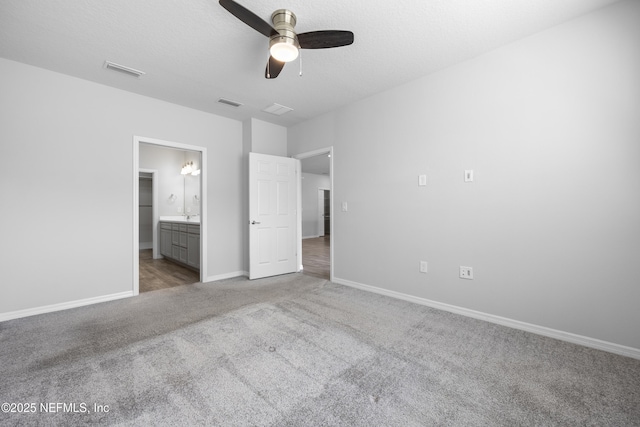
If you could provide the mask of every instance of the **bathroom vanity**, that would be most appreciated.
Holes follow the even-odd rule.
[[[166,258],[195,270],[200,270],[200,223],[193,220],[181,219],[164,220],[161,218],[159,223],[160,225],[160,253]]]

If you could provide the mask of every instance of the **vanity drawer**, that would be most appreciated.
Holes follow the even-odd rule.
[[[174,231],[187,232],[187,226],[186,224],[182,224],[174,223],[173,225],[173,229]]]
[[[200,225],[169,221],[160,221],[160,240],[161,254],[167,259],[196,270],[200,270]]]

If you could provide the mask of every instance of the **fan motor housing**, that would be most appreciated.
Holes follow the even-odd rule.
[[[299,46],[297,36],[294,30],[297,20],[295,15],[292,11],[285,9],[279,9],[272,13],[271,18],[274,27],[278,32],[279,34],[270,37],[270,47],[278,43],[284,43],[294,45],[297,49]]]

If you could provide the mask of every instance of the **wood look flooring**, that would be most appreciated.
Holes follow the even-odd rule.
[[[330,235],[326,235],[322,237],[305,239],[302,240],[302,253],[303,273],[312,276],[330,280]]]
[[[153,259],[151,249],[139,250],[139,293],[179,286],[196,283],[200,281],[200,273],[164,259]]]

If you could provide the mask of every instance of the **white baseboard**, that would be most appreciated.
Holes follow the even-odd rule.
[[[318,235],[313,235],[309,236],[304,236],[302,237],[303,241],[305,239],[317,238],[321,236]]]
[[[248,276],[249,274],[248,272],[244,271],[237,271],[235,272],[227,273],[219,275],[207,277],[203,282],[204,283],[212,282],[231,278],[243,276]]]
[[[339,284],[403,300],[457,314],[501,325],[572,343],[636,359],[640,359],[640,349],[621,345],[605,341],[532,324],[460,307],[426,299],[394,291],[363,284],[344,279],[334,278],[333,282]]]
[[[133,291],[127,291],[119,293],[102,296],[67,302],[44,306],[4,313],[0,313],[0,322],[10,320],[36,315],[79,307],[130,297],[134,296]],[[208,277],[204,282],[216,281],[241,276],[248,276],[248,272],[244,271],[239,271],[230,273]]]
[[[119,293],[73,301],[39,307],[4,313],[0,313],[0,322],[10,320],[36,315],[58,311],[104,302],[125,298],[133,296],[133,290]]]

